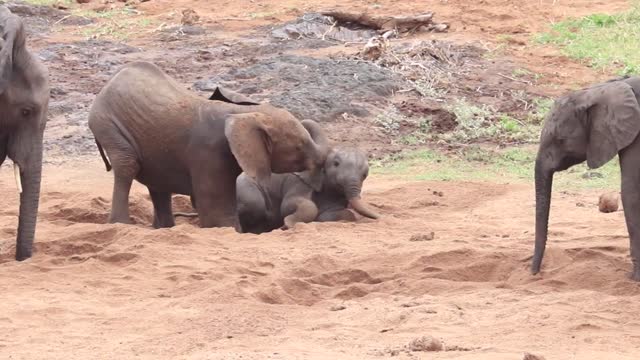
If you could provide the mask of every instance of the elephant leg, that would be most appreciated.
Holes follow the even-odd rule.
[[[282,206],[282,214],[289,214],[284,219],[284,224],[283,229],[290,229],[297,223],[301,222],[308,223],[314,221],[318,214],[318,208],[311,200],[303,197],[293,197],[284,199]]]
[[[154,209],[154,216],[153,227],[157,229],[158,228],[164,228],[171,227],[175,226],[175,222],[172,211],[172,204],[171,193],[167,192],[156,192],[149,189],[150,196],[153,203]]]
[[[259,234],[273,230],[273,228],[269,228],[269,217],[267,212],[267,208],[263,193],[259,189],[254,181],[243,174],[236,179],[237,203],[237,215],[239,223],[239,232]]]
[[[237,173],[232,174],[222,166],[213,170],[200,165],[195,168],[192,172],[192,182],[193,196],[197,199],[196,208],[200,222],[200,226],[204,228],[213,227],[234,227],[236,224],[236,199],[235,180]]]
[[[135,160],[127,164],[116,164],[112,159],[112,163],[114,174],[114,184],[112,198],[112,209],[109,221],[111,223],[131,223],[129,216],[129,196],[132,183],[139,169],[139,166]]]
[[[331,222],[342,221],[355,222],[357,219],[354,213],[347,209],[343,209],[339,210],[332,210],[321,213],[317,217],[316,221],[321,222]]]
[[[636,281],[640,281],[640,141],[636,142],[620,153],[620,164],[622,177],[621,192],[622,201],[626,223],[630,240],[630,250],[633,267],[630,277]]]

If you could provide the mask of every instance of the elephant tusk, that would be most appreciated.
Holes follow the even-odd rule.
[[[19,193],[21,194],[22,192],[22,185],[21,181],[20,168],[18,164],[16,163],[14,163],[14,174],[17,188]]]

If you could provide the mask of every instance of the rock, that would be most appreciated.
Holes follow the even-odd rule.
[[[335,305],[330,307],[330,311],[339,311],[344,310],[347,308],[343,305]]]
[[[182,33],[186,34],[187,35],[200,35],[205,33],[206,32],[204,28],[198,26],[188,25],[183,25],[181,28]]]
[[[598,172],[594,171],[586,171],[582,176],[583,179],[589,179],[604,178],[604,175]]]
[[[199,15],[193,9],[189,8],[182,10],[181,24],[184,25],[195,25],[200,19]]]
[[[545,358],[541,356],[534,355],[529,353],[525,353],[523,359],[524,360],[545,360]]]
[[[76,0],[77,3],[82,4],[88,3],[92,0]]]
[[[617,193],[605,193],[600,196],[598,205],[599,211],[605,213],[609,213],[614,212],[618,210],[619,197]]]
[[[430,241],[434,239],[435,235],[435,233],[433,232],[428,233],[430,234],[416,234],[411,236],[409,240],[410,241]]]
[[[443,351],[444,347],[441,341],[431,336],[423,336],[423,337],[415,339],[410,342],[408,346],[408,350],[415,352],[434,352]]]

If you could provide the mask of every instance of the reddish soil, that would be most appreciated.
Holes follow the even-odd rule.
[[[202,229],[180,217],[174,229],[152,230],[152,208],[145,188],[136,183],[130,199],[134,225],[107,225],[113,174],[105,172],[86,125],[86,113],[96,93],[119,66],[131,60],[152,60],[185,85],[205,96],[214,81],[258,99],[278,103],[303,115],[316,115],[336,141],[353,143],[379,157],[402,148],[372,123],[375,116],[394,103],[405,116],[436,116],[436,131],[449,132],[456,122],[437,102],[421,101],[416,94],[396,91],[404,85],[392,72],[378,66],[347,61],[360,47],[321,43],[312,39],[278,42],[269,37],[270,28],[320,9],[335,8],[389,15],[434,11],[436,21],[451,23],[451,32],[421,34],[392,44],[433,40],[452,43],[464,59],[446,100],[463,95],[478,104],[489,104],[516,116],[524,111],[507,93],[523,90],[528,98],[557,95],[569,89],[611,77],[561,56],[555,49],[530,44],[530,36],[565,16],[618,11],[628,6],[627,1],[505,1],[400,1],[268,0],[238,1],[152,0],[135,6],[147,17],[168,28],[180,22],[181,9],[193,8],[201,19],[195,28],[142,31],[123,42],[83,38],[76,34],[82,20],[49,9],[26,17],[32,31],[30,43],[50,67],[52,86],[51,117],[46,134],[46,164],[34,258],[20,263],[13,261],[18,204],[12,172],[5,165],[0,172],[0,187],[5,195],[0,201],[0,355],[13,359],[124,358],[159,359],[371,359],[391,357],[402,359],[523,359],[525,351],[551,359],[637,359],[640,354],[640,286],[624,277],[631,267],[623,212],[600,213],[598,207],[599,190],[554,193],[548,248],[541,275],[531,276],[528,271],[533,245],[534,188],[529,184],[450,182],[409,182],[373,176],[367,180],[364,196],[384,217],[380,221],[361,220],[357,223],[314,223],[258,236],[238,234],[231,228]],[[540,80],[512,81],[503,77],[521,67],[543,75]],[[440,351],[424,353],[431,348],[422,337],[430,336],[444,343]],[[187,198],[175,197],[175,210],[191,211]],[[322,79],[332,79],[331,88],[316,86]],[[91,3],[80,6],[91,10],[103,4]],[[293,93],[296,81],[304,84]]]

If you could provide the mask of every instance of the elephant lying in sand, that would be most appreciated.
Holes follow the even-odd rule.
[[[355,215],[346,208],[350,205],[357,213],[376,220],[380,216],[367,207],[360,198],[362,185],[368,174],[368,164],[366,155],[360,149],[343,147],[332,148],[326,160],[321,186],[317,186],[309,172],[273,175],[266,194],[273,205],[271,212],[267,208],[264,193],[260,191],[256,182],[244,173],[239,176],[236,182],[238,216],[241,232],[259,233],[266,232],[279,228],[289,229],[299,222],[326,221],[356,221]]]
[[[630,277],[634,280],[640,281],[640,141],[638,137],[640,130],[640,77],[631,77],[602,83],[588,88],[572,92],[556,100],[546,120],[541,133],[539,149],[535,165],[536,212],[535,247],[531,270],[533,274],[539,273],[546,245],[553,176],[555,172],[566,170],[572,166],[587,161],[589,168],[597,168],[605,164],[618,153],[622,178],[621,190],[624,212],[630,239],[630,250],[633,267]]]
[[[260,189],[267,189],[272,173],[285,173],[309,170],[318,177],[328,150],[315,142],[313,137],[319,130],[319,126],[311,120],[301,122],[285,110],[266,104],[257,104],[246,100],[236,93],[216,91],[211,101],[189,92],[153,64],[146,62],[134,62],[119,69],[97,96],[89,113],[89,125],[108,170],[113,167],[114,183],[110,222],[129,223],[128,195],[134,179],[147,186],[154,206],[154,228],[170,227],[175,224],[171,206],[171,194],[192,195],[201,227],[233,226],[235,221],[235,179],[243,171],[257,183]]]
[[[38,211],[41,180],[43,145],[43,136],[46,125],[50,93],[48,79],[48,69],[26,48],[26,36],[22,21],[18,16],[13,14],[4,6],[0,6],[0,82],[0,166],[8,156],[13,161],[16,181],[20,194],[20,204],[15,259],[21,261],[31,257]]]

